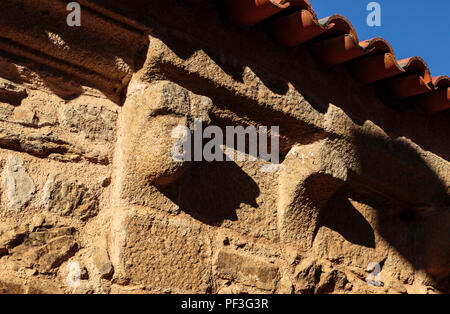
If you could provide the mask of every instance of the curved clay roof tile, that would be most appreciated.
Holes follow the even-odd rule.
[[[319,20],[308,0],[222,0],[225,10],[232,21],[240,26],[251,26],[270,18],[266,28],[273,40],[286,47],[293,47],[308,42],[317,61],[324,66],[329,67],[348,62],[355,78],[366,84],[370,84],[383,81],[393,96],[400,99],[406,99],[410,98],[428,111],[433,113],[449,109],[449,96],[450,80],[448,76],[442,76],[432,79],[430,69],[421,57],[413,57],[398,61],[390,44],[382,38],[376,38],[359,42],[358,36],[352,24],[343,16],[338,14]]]

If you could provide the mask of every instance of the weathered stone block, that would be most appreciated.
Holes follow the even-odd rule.
[[[111,277],[113,275],[114,269],[109,257],[108,253],[106,249],[102,247],[97,247],[92,250],[91,255],[92,260],[97,270],[97,271],[101,278],[105,278],[107,279]]]
[[[30,127],[39,128],[47,126],[52,126],[56,124],[56,119],[49,115],[42,113],[38,111],[33,108],[21,106],[15,108],[13,113],[9,119],[9,123],[10,122]]]
[[[120,254],[124,269],[121,275],[127,278],[131,285],[141,285],[146,287],[151,291],[159,292],[163,291],[177,293],[205,293],[211,290],[211,274],[210,267],[211,245],[207,232],[195,223],[187,219],[163,217],[158,215],[135,213],[129,213],[123,223],[126,233],[126,242],[121,250]]]
[[[258,257],[250,255],[245,255],[232,251],[224,249],[219,251],[214,264],[217,271],[220,277],[231,280],[235,280],[246,285],[252,285],[265,290],[274,291],[277,285],[279,279],[278,268],[276,265],[267,262]]]
[[[10,116],[14,113],[14,108],[12,105],[5,103],[0,102],[0,120],[5,121],[7,121]]]
[[[86,220],[97,215],[99,209],[98,204],[98,198],[96,194],[88,189],[85,185],[77,181],[66,179],[60,174],[52,174],[48,178],[43,191],[42,201],[47,210],[57,213],[62,216],[71,216],[82,220]]]
[[[0,228],[0,256],[8,254],[8,250],[20,244],[24,239],[27,233],[27,229],[22,226],[18,226],[12,227],[2,225]]]
[[[0,99],[3,99],[9,101],[16,101],[14,100],[25,98],[27,95],[26,89],[20,85],[17,84],[5,79],[1,78],[0,79]]]
[[[37,231],[31,232],[24,235],[23,243],[9,250],[9,253],[13,259],[19,261],[19,263],[29,268],[33,268],[44,274],[55,272],[57,267],[59,267],[62,263],[75,254],[79,247],[79,246],[74,236],[74,228],[70,227],[58,227],[49,229],[43,228],[38,228]]]
[[[308,258],[304,260],[296,267],[294,275],[295,281],[295,292],[297,293],[308,294],[315,293],[319,294],[335,292],[343,292],[350,287],[346,286],[348,282],[346,274],[336,269],[331,268],[328,263],[324,265],[312,258]]]
[[[14,130],[7,129],[0,127],[0,148],[3,148],[27,153],[31,155],[43,158],[45,157],[64,162],[77,162],[84,159],[93,163],[101,164],[105,165],[109,164],[109,160],[107,156],[103,151],[95,149],[86,149],[73,143],[70,143],[54,135],[50,132],[31,132],[27,134],[23,134]]]
[[[6,180],[7,188],[7,193],[9,200],[9,204],[12,208],[17,209],[22,208],[28,204],[36,190],[34,183],[30,176],[29,176],[22,160],[12,156],[8,160],[5,176]]]
[[[55,268],[61,265],[65,261],[72,256],[78,249],[78,245],[74,238],[66,235],[54,238],[48,241],[47,245],[43,249],[43,255],[39,259],[37,265],[37,269],[42,273],[49,273]]]
[[[95,140],[106,141],[111,141],[115,139],[115,126],[117,119],[117,113],[110,110],[101,105],[91,104],[83,104],[76,103],[72,104],[69,104],[62,108],[61,115],[62,125],[68,128],[73,132],[80,132],[87,138]]]

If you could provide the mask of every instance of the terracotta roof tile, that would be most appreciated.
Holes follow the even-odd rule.
[[[265,21],[269,35],[277,43],[286,47],[294,47],[308,42],[317,61],[327,67],[335,66],[344,63],[349,63],[352,73],[357,80],[367,84],[371,84],[382,81],[393,96],[399,99],[410,99],[430,113],[436,113],[450,108],[450,78],[446,76],[432,78],[429,68],[423,59],[419,57],[413,57],[398,61],[390,44],[382,38],[376,38],[360,42],[353,26],[344,16],[338,14],[319,20],[308,0],[222,0],[225,10],[232,21],[239,26],[246,27]]]

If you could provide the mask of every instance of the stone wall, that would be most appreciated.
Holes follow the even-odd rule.
[[[344,66],[329,70],[320,69],[306,48],[282,49],[273,44],[259,27],[244,31],[231,26],[213,1],[137,1],[136,11],[114,1],[79,1],[83,6],[83,27],[71,28],[64,25],[67,12],[61,1],[7,1],[2,2],[0,45],[0,292],[7,293],[436,293],[449,291],[450,253],[448,242],[450,229],[450,150],[444,134],[450,133],[449,111],[430,117],[416,108],[399,113],[380,101],[375,89],[354,81]],[[171,150],[176,141],[170,134],[177,125],[192,129],[195,118],[215,126],[280,126],[281,167],[275,172],[261,172],[262,161],[184,162],[172,160]],[[376,286],[366,281],[379,268]]]

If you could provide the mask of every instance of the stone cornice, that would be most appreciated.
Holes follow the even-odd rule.
[[[82,27],[69,27],[65,21],[69,13],[66,9],[67,1],[20,1],[10,0],[2,2],[0,42],[0,52],[27,59],[37,64],[62,72],[108,92],[120,94],[126,86],[133,72],[139,69],[140,56],[145,50],[147,43],[147,37],[144,30],[125,23],[124,19],[118,20],[105,14],[105,11],[97,12],[98,6],[84,6],[82,10]]]

